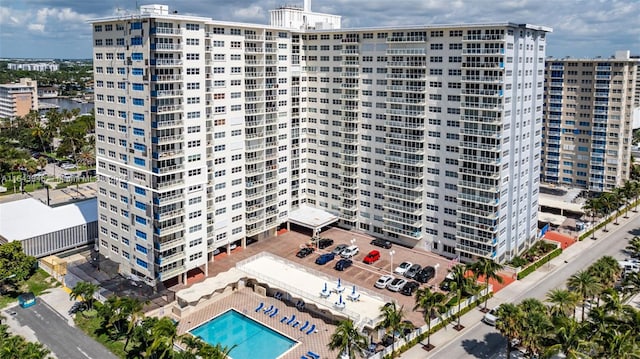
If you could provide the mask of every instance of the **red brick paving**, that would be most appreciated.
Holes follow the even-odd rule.
[[[557,242],[561,244],[563,250],[567,248],[577,242],[577,239],[574,237],[554,231],[549,231],[545,233],[544,238],[553,241]]]

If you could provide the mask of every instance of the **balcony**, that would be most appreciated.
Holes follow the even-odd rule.
[[[175,164],[177,165],[166,166],[153,168],[153,172],[157,174],[166,174],[178,172],[183,171],[185,167],[184,164]]]
[[[503,109],[503,105],[500,103],[488,103],[468,102],[464,102],[460,103],[460,108],[478,109],[487,110],[500,111]]]
[[[390,174],[402,176],[416,179],[420,179],[424,178],[424,174],[422,170],[413,171],[409,171],[392,168],[385,168],[384,172],[387,174]]]
[[[172,158],[179,157],[184,155],[184,150],[180,149],[171,149],[169,150],[160,150],[156,152],[154,158],[161,159],[167,159]]]
[[[457,185],[460,187],[468,188],[473,189],[480,190],[493,193],[497,192],[499,188],[496,184],[486,184],[480,183],[480,182],[459,180]]]
[[[186,272],[186,266],[182,265],[179,265],[179,266],[159,272],[159,279],[163,281],[174,277],[185,272]]]
[[[426,73],[417,73],[419,74],[411,73],[387,73],[385,77],[388,79],[398,79],[417,80],[421,80],[426,79],[427,76]]]
[[[342,72],[341,75],[341,77],[359,77],[360,73],[358,72]]]
[[[462,52],[463,55],[488,54],[504,54],[504,48],[464,48]]]
[[[383,217],[385,223],[390,222],[394,222],[403,225],[405,225],[419,228],[423,225],[422,221],[418,220],[413,220],[409,218],[406,218],[402,216],[396,216],[386,213],[385,213]]]
[[[485,144],[474,142],[464,141],[459,142],[459,147],[463,148],[467,148],[481,150],[491,151],[495,152],[497,151],[501,151],[501,145],[499,144]]]
[[[181,120],[165,120],[152,123],[152,128],[158,129],[162,129],[176,127],[182,127],[184,123],[183,120],[179,119]]]
[[[497,219],[499,213],[496,206],[494,210],[484,210],[465,206],[459,205],[456,211],[460,213],[467,213],[476,216],[484,217],[487,219],[494,220],[492,219]]]
[[[158,190],[165,190],[180,186],[183,186],[185,182],[184,179],[177,179],[175,180],[165,181],[161,181],[157,182],[156,186]]]
[[[160,236],[164,236],[176,233],[181,231],[185,229],[185,224],[181,222],[182,223],[177,223],[169,226],[161,227],[156,227],[155,229],[155,233]],[[184,241],[181,237],[180,240],[181,242],[185,242]]]
[[[150,44],[150,50],[158,52],[163,51],[180,51],[182,50],[182,46],[181,44],[171,43],[154,43]]]
[[[466,63],[462,63],[462,68],[470,68],[489,69],[500,69],[504,68],[504,63],[502,62],[464,62]]]
[[[173,74],[175,75],[153,75],[151,76],[151,80],[157,82],[178,82],[183,80],[183,79],[182,75],[178,74]]]
[[[425,136],[418,136],[405,134],[397,133],[385,133],[385,137],[407,141],[418,142],[424,142],[426,138]]]
[[[499,157],[498,158],[494,158],[486,156],[480,156],[466,155],[462,154],[461,156],[460,154],[460,160],[470,162],[480,163],[493,165],[497,166],[500,165],[501,161]]]
[[[177,112],[179,112],[183,110],[183,106],[181,105],[166,105],[164,106],[151,106],[151,112],[159,114]]]
[[[164,213],[156,213],[154,217],[156,220],[161,221],[165,221],[165,220],[181,216],[185,214],[185,210],[184,208],[180,208],[175,210],[163,212]]]
[[[423,184],[422,184],[418,182],[412,182],[408,181],[398,180],[389,179],[385,178],[384,181],[383,181],[385,185],[388,185],[404,189],[415,191],[419,191],[423,188]]]
[[[485,96],[490,96],[494,97],[497,96],[502,97],[503,95],[503,91],[501,90],[479,89],[462,89],[462,94],[470,95]]]
[[[417,159],[398,156],[387,155],[386,157],[385,155],[385,161],[410,165],[420,167],[424,167],[424,164],[425,160],[423,159]]]
[[[387,37],[386,40],[387,43],[423,43],[427,41],[427,37],[425,36],[395,36],[390,37]]]
[[[478,248],[465,245],[464,245],[460,243],[456,243],[456,250],[462,252],[468,253],[474,256],[477,256],[485,258],[491,259],[495,258],[496,254],[496,251],[484,250]]]
[[[419,61],[389,61],[391,62],[387,62],[387,67],[419,67],[421,68],[427,66],[427,62]]]
[[[184,201],[184,197],[182,193],[178,192],[180,193],[170,194],[163,194],[153,198],[153,202],[155,205],[162,206],[178,202],[180,202]]]
[[[183,65],[183,61],[179,59],[150,59],[148,63],[152,66],[159,67],[176,67],[181,66]]]
[[[403,145],[385,144],[384,149],[389,150],[407,153],[413,154],[420,155],[424,154],[424,148],[418,147],[414,147]]]
[[[175,97],[179,97],[183,96],[183,91],[181,90],[161,90],[157,91],[151,91],[151,96],[153,97],[160,98]]]
[[[263,48],[261,47],[245,47],[245,52],[248,53],[263,53]]]
[[[385,197],[394,198],[400,200],[407,201],[412,203],[419,204],[423,202],[422,193],[420,193],[416,195],[409,195],[401,193],[394,191],[384,191],[384,195]]]
[[[161,265],[162,266],[175,262],[179,260],[184,260],[186,256],[184,251],[179,251],[167,256],[162,256],[160,253],[157,257],[157,264]]]
[[[475,41],[500,41],[504,40],[504,35],[502,34],[476,34],[474,35],[467,35],[463,37],[463,41],[470,41],[468,42]]]
[[[426,88],[425,86],[409,86],[393,85],[389,85],[385,87],[388,91],[409,92],[425,92]]]
[[[421,238],[421,232],[420,230],[416,228],[416,230],[408,230],[396,227],[397,226],[388,225],[384,225],[384,230],[393,233],[407,237],[408,237],[415,240],[420,240]]]
[[[159,35],[181,35],[182,33],[181,29],[177,28],[169,27],[154,27],[150,29],[150,33],[152,34]]]
[[[180,134],[180,135],[165,136],[152,138],[152,142],[154,143],[161,144],[166,144],[170,143],[177,142],[184,140],[184,136]]]
[[[386,100],[387,103],[391,103],[410,104],[420,104],[424,105],[426,100],[425,98],[415,98],[395,97],[387,97]]]
[[[386,54],[389,55],[426,55],[426,49],[424,48],[389,48],[386,50]]]
[[[413,215],[418,215],[422,214],[422,208],[420,207],[413,207],[402,204],[395,203],[393,202],[386,201],[385,200],[384,205],[385,210],[389,210],[390,209],[395,211],[407,213]]]
[[[385,125],[388,126],[398,128],[416,129],[420,130],[424,130],[426,124],[422,123],[417,123],[398,121],[385,121]]]
[[[500,76],[462,76],[462,81],[465,82],[472,82],[491,83],[500,83],[504,81],[504,77]]]

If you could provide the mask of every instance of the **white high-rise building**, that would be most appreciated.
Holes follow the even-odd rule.
[[[100,252],[121,263],[121,271],[144,277],[150,282],[184,278],[189,270],[206,270],[215,249],[249,238],[260,239],[272,237],[280,227],[287,226],[291,214],[310,206],[337,216],[338,225],[453,258],[487,257],[504,263],[536,240],[545,51],[547,27],[509,23],[353,29],[341,29],[339,16],[313,13],[307,8],[284,7],[271,12],[272,26],[217,21],[209,18],[171,14],[165,5],[143,6],[138,14],[93,20],[93,27],[100,217]]]

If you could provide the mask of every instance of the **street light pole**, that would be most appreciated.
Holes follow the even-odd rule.
[[[392,249],[389,253],[390,257],[390,265],[391,263],[390,273],[393,273],[393,257],[395,253],[394,249],[393,251]]]

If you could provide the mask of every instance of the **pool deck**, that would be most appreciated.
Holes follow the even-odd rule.
[[[283,302],[271,297],[263,297],[255,293],[249,288],[242,288],[237,290],[225,293],[216,297],[216,300],[196,306],[194,313],[182,317],[178,325],[178,334],[184,334],[232,308],[266,326],[298,342],[298,344],[279,358],[286,359],[298,359],[309,351],[319,354],[321,358],[334,358],[339,354],[328,349],[327,344],[330,340],[330,336],[334,332],[335,326],[327,324],[320,319],[314,318],[310,314],[298,311],[295,307],[288,307]],[[290,318],[291,314],[295,314],[297,321],[303,323],[308,320],[312,324],[316,324],[316,331],[308,335],[297,328],[292,327],[280,322],[284,315]],[[262,301],[265,305],[264,309],[272,305],[279,309],[278,315],[272,318],[260,311],[255,313],[255,309]]]

